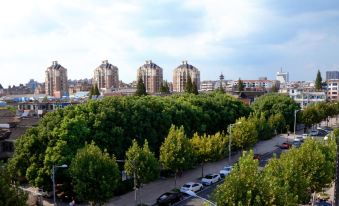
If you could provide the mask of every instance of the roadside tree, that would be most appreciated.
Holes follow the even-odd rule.
[[[21,189],[16,184],[12,184],[11,181],[10,176],[5,166],[0,163],[0,205],[3,206],[23,206],[27,205],[26,200],[27,202],[28,196],[26,192],[25,192]]]
[[[101,205],[105,203],[108,199],[112,197],[120,179],[119,170],[114,156],[110,157],[110,156],[106,151],[102,152],[99,147],[97,147],[93,142],[90,144],[86,144],[84,148],[78,150],[76,155],[70,166],[70,173],[73,180],[74,189],[77,194],[79,198],[90,202],[91,205]]]
[[[186,137],[183,126],[177,128],[173,125],[172,125],[167,136],[160,149],[160,162],[164,169],[172,169],[175,173],[175,189],[176,187],[176,180],[178,171],[192,167],[194,164],[193,157],[193,153],[192,146],[188,138]]]

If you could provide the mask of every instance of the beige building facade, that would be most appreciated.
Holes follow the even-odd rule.
[[[184,92],[186,83],[189,75],[191,78],[193,84],[194,81],[197,86],[197,89],[200,90],[200,71],[195,67],[187,63],[187,61],[183,61],[182,64],[177,67],[173,72],[173,92]]]
[[[109,63],[108,60],[104,60],[101,65],[97,67],[94,71],[94,75],[93,82],[94,80],[94,85],[96,84],[100,90],[104,90],[104,91],[108,90],[112,88],[119,88],[119,82],[118,67],[115,66]]]
[[[56,98],[60,98],[64,96],[68,96],[68,86],[67,69],[60,65],[57,61],[53,61],[52,65],[46,69],[45,74],[45,94]]]
[[[163,69],[156,64],[150,60],[146,60],[145,64],[138,68],[137,73],[137,79],[139,79],[141,77],[144,83],[146,88],[146,92],[149,93],[153,94],[158,93],[160,92],[160,88],[163,81]]]

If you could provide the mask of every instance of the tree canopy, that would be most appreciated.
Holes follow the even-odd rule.
[[[22,206],[27,205],[28,194],[21,189],[15,184],[12,184],[11,181],[10,176],[6,168],[6,167],[3,166],[1,162],[0,163],[0,205],[5,206]]]
[[[321,74],[319,69],[317,72],[315,83],[315,88],[317,91],[321,91],[322,89],[322,79]]]
[[[292,99],[288,96],[280,94],[274,93],[269,93],[271,94],[266,94],[257,98],[255,102],[251,104],[251,108],[253,109],[256,114],[261,115],[263,114],[266,119],[269,119],[272,115],[276,115],[278,114],[283,115],[283,119],[284,118],[287,125],[290,125],[290,128],[293,128],[294,122],[294,111],[300,109],[299,105]]]
[[[74,188],[79,197],[84,200],[91,202],[92,205],[101,205],[113,196],[114,190],[117,188],[119,180],[121,179],[116,160],[114,156],[110,157],[110,156],[106,151],[102,152],[100,148],[98,147],[92,142],[91,144],[86,144],[83,149],[79,149],[76,155],[71,164],[70,169],[70,173],[73,179]]]
[[[160,149],[160,155],[159,159],[162,166],[166,169],[171,169],[177,173],[178,171],[192,167],[194,163],[192,146],[188,138],[186,137],[183,126],[177,128],[173,125],[172,125],[166,138]],[[176,186],[176,180],[175,182],[175,188]]]
[[[158,161],[153,153],[149,149],[147,140],[145,140],[145,142],[142,148],[138,145],[137,141],[134,139],[130,148],[127,150],[126,154],[126,158],[125,162],[124,167],[128,175],[132,177],[135,175],[136,181],[138,186],[143,183],[146,183],[157,178],[159,175],[159,166]]]
[[[135,94],[136,96],[140,96],[147,95],[146,89],[145,85],[141,76],[139,78],[138,77],[137,86]]]
[[[214,93],[195,95],[191,94],[177,95],[162,97],[148,96],[108,97],[98,101],[91,100],[86,103],[67,107],[47,114],[42,118],[37,127],[29,129],[21,138],[16,141],[14,157],[8,163],[13,177],[24,177],[30,184],[47,189],[51,189],[50,172],[53,165],[65,164],[70,165],[76,154],[77,150],[83,148],[86,142],[94,142],[102,151],[106,149],[109,154],[114,155],[119,159],[125,159],[125,153],[131,145],[133,139],[140,143],[148,141],[149,148],[158,157],[160,152],[159,150],[172,124],[178,126],[183,126],[186,136],[191,137],[196,132],[200,135],[211,135],[221,131],[225,131],[228,124],[233,123],[238,117],[249,115],[250,109],[232,97],[225,94]],[[65,181],[71,182],[72,178],[66,172],[60,171],[60,175],[64,176]]]

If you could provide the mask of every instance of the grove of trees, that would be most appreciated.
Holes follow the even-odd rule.
[[[335,174],[336,146],[335,140],[331,139],[325,143],[320,142],[316,140],[310,139],[305,142],[299,149],[292,149],[286,153],[282,153],[279,159],[274,158],[269,161],[263,170],[259,171],[258,168],[259,164],[258,160],[253,159],[253,152],[244,153],[243,155],[222,184],[215,190],[213,197],[217,205],[228,205],[269,206],[274,205],[279,206],[305,204],[309,202],[312,193],[322,191],[322,187],[327,187],[333,180]]]
[[[13,178],[24,178],[32,185],[51,191],[51,182],[50,178],[52,166],[64,164],[70,165],[85,164],[82,171],[85,175],[87,170],[94,171],[95,167],[90,166],[89,162],[107,160],[109,165],[104,171],[116,171],[115,158],[125,161],[125,168],[129,176],[136,176],[137,187],[158,177],[160,168],[170,169],[174,171],[179,171],[187,169],[199,164],[203,170],[204,163],[221,159],[228,155],[228,141],[232,134],[232,148],[237,149],[247,149],[254,145],[257,141],[271,138],[275,132],[280,132],[289,124],[293,124],[293,118],[294,110],[299,108],[297,104],[287,96],[277,94],[260,96],[250,108],[232,97],[220,92],[207,94],[187,94],[158,97],[145,95],[124,97],[109,97],[99,101],[91,100],[83,104],[69,107],[46,114],[37,127],[29,129],[16,143],[15,153],[8,163],[8,168]],[[80,184],[81,176],[79,170],[77,174],[74,165],[70,169],[58,171],[56,179],[63,182],[84,197],[86,186]],[[100,204],[116,192],[117,185],[121,184],[121,178],[117,177],[118,182],[110,182],[111,188],[105,187],[109,192],[97,200],[86,198],[91,202]],[[238,122],[233,128],[231,134],[224,133],[229,124]],[[98,183],[105,179],[96,179]],[[91,192],[94,197],[97,190]]]
[[[107,151],[108,155],[113,155],[118,159],[125,159],[126,152],[131,145],[134,138],[139,145],[147,140],[150,151],[155,152],[155,157],[159,157],[160,148],[172,125],[183,126],[186,137],[192,137],[194,133],[201,135],[207,135],[214,134],[220,131],[225,131],[228,124],[243,116],[248,116],[251,110],[233,97],[219,93],[195,95],[191,94],[175,95],[164,97],[145,96],[111,97],[98,101],[92,100],[80,105],[70,106],[45,115],[37,126],[28,130],[16,143],[14,156],[8,161],[8,168],[13,178],[24,178],[32,185],[51,191],[51,183],[50,176],[52,166],[64,164],[71,165],[77,155],[77,151],[93,141],[101,151]],[[57,182],[63,180],[66,185],[74,181],[68,169],[58,171],[56,178]]]

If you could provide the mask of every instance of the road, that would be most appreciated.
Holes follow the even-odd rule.
[[[204,201],[202,199],[194,197],[186,196],[184,200],[173,205],[178,206],[199,206],[203,205]],[[259,164],[260,167],[264,167],[267,164],[268,160],[272,158],[274,154],[279,158],[281,154],[284,150],[278,148],[273,151],[267,153],[263,155],[262,154]],[[197,195],[201,197],[206,199],[210,199],[211,195],[211,194],[217,186],[217,185],[222,184],[223,180],[213,185],[206,187],[205,188],[205,189],[197,193]]]

